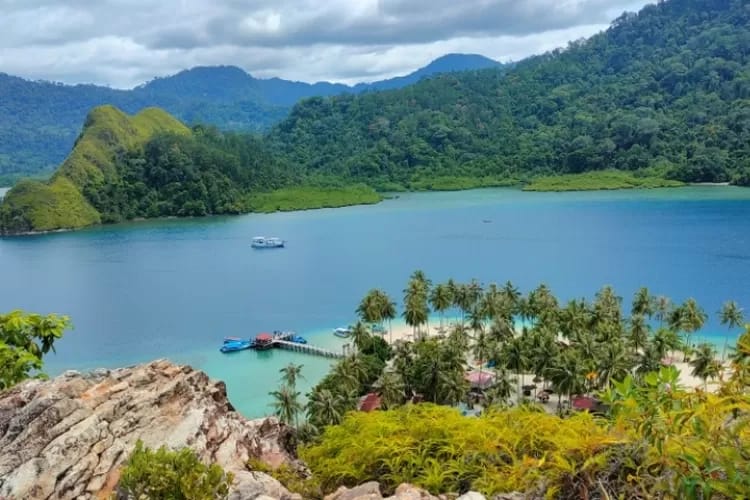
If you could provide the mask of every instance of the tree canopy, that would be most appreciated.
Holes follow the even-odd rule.
[[[638,14],[623,14],[604,32],[555,51],[519,62],[512,70],[489,70],[443,75],[397,91],[309,99],[295,106],[289,118],[275,127],[268,138],[278,153],[311,170],[362,180],[381,186],[397,184],[408,187],[423,179],[453,176],[512,178],[615,169],[685,181],[747,183],[750,136],[750,10],[742,0],[669,0],[646,6]]]

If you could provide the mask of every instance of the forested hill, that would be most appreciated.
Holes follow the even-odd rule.
[[[357,96],[310,99],[296,106],[288,119],[275,127],[269,137],[274,149],[297,165],[385,186],[447,176],[526,177],[537,174],[570,173],[611,168],[665,176],[683,181],[729,181],[750,184],[750,5],[742,0],[668,0],[616,19],[607,31],[557,51],[520,62],[506,77],[494,70],[445,75],[400,90]]]
[[[204,123],[214,125],[224,130],[245,131],[261,131],[284,118],[293,104],[306,97],[335,95],[344,92],[361,92],[378,88],[382,85],[388,88],[402,87],[432,74],[499,65],[495,61],[476,55],[453,54],[439,59],[427,66],[405,77],[351,87],[325,82],[310,84],[279,79],[257,79],[237,67],[225,66],[193,68],[168,77],[155,79],[132,90],[119,90],[93,85],[65,85],[48,82],[34,82],[0,73],[0,186],[4,176],[11,174],[29,174],[52,169],[63,160],[72,147],[87,114],[94,106],[112,104],[127,113],[135,113],[148,106],[161,107],[188,124]]]
[[[301,176],[294,168],[283,166],[268,155],[260,141],[251,135],[221,134],[216,129],[199,126],[190,129],[164,111],[156,108],[148,108],[131,117],[111,106],[101,106],[90,111],[74,149],[48,182],[23,179],[10,190],[0,204],[0,235],[78,228],[100,223],[161,216],[198,216],[210,214],[237,213],[251,209],[246,195],[251,192],[273,190],[281,187],[300,184]]]

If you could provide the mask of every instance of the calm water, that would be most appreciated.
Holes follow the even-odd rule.
[[[232,402],[247,416],[268,413],[268,392],[278,384],[278,369],[291,360],[303,364],[308,386],[327,371],[328,361],[287,352],[219,354],[218,348],[223,335],[249,336],[260,331],[291,328],[307,336],[313,344],[335,346],[341,344],[329,331],[351,321],[358,301],[369,288],[381,287],[399,298],[409,273],[420,267],[435,281],[478,278],[485,282],[511,280],[526,291],[544,281],[563,299],[592,295],[604,284],[613,284],[628,304],[633,292],[642,285],[680,301],[692,295],[712,314],[729,297],[750,308],[750,189],[722,187],[693,187],[676,190],[628,191],[605,193],[527,193],[503,189],[452,193],[408,194],[375,206],[266,215],[135,223],[64,234],[0,239],[0,312],[15,308],[70,314],[75,324],[48,362],[49,371],[119,366],[164,357],[191,364],[226,382]],[[282,250],[251,250],[250,237],[265,234],[287,238],[289,246]],[[725,331],[712,316],[703,335],[719,343]]]

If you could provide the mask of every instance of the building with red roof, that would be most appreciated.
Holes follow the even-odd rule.
[[[379,395],[375,393],[369,393],[360,399],[358,406],[358,411],[369,412],[380,409],[381,405],[381,399]]]

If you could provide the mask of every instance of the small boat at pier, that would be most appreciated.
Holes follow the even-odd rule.
[[[225,341],[220,350],[223,353],[234,352],[243,350],[248,349],[252,347],[252,343],[248,340],[242,340],[238,341]]]
[[[290,341],[294,343],[303,344],[307,344],[307,340],[304,338],[300,336],[295,336],[297,335],[290,337]]]
[[[249,343],[249,340],[238,337],[230,336],[226,336],[228,337],[224,337],[223,343],[226,344],[226,343],[237,342],[243,342],[248,341]]]
[[[281,238],[275,237],[269,237],[257,236],[252,238],[251,246],[258,249],[273,248],[283,248],[285,243]]]

